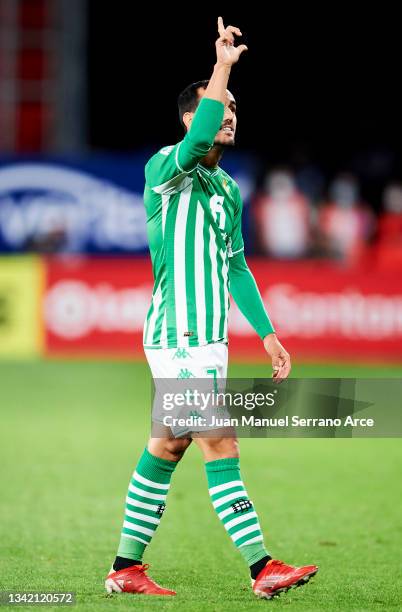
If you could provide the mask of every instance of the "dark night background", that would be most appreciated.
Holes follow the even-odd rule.
[[[176,96],[189,82],[208,77],[214,62],[215,21],[218,14],[223,14],[225,24],[239,25],[249,50],[231,72],[230,87],[237,99],[239,108],[237,146],[263,154],[269,164],[290,163],[294,165],[313,159],[319,162],[327,174],[337,170],[351,170],[361,175],[370,169],[370,189],[375,189],[376,164],[381,166],[378,153],[387,159],[389,179],[401,175],[401,132],[399,122],[399,95],[398,38],[392,27],[394,16],[365,8],[359,15],[338,6],[324,10],[297,11],[289,5],[261,10],[233,10],[229,7],[200,10],[195,6],[179,9],[175,13],[141,12],[130,2],[118,2],[111,5],[91,0],[89,7],[89,82],[90,110],[89,138],[92,148],[130,150],[140,146],[160,145],[177,141],[181,134],[177,119]]]

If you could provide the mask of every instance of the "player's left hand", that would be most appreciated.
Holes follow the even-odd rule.
[[[289,376],[291,369],[291,363],[290,356],[279,341],[275,333],[273,333],[266,336],[263,341],[265,349],[272,359],[273,375],[274,382],[280,383],[281,381]]]

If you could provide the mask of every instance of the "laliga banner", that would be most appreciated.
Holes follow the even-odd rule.
[[[356,358],[379,360],[402,360],[402,278],[384,272],[346,271],[333,264],[313,263],[268,263],[264,260],[248,260],[279,336],[295,359],[318,358],[345,360]],[[130,356],[142,355],[142,327],[149,306],[152,287],[151,265],[148,259],[99,259],[47,260],[46,283],[43,305],[46,350],[48,354],[89,354]],[[264,358],[262,344],[237,308],[232,304],[229,327],[230,352],[232,356],[242,356],[247,359]]]

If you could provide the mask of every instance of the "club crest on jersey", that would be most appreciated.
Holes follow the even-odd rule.
[[[222,185],[225,190],[229,195],[230,192],[230,187],[228,182],[226,178],[223,178],[222,181]]]

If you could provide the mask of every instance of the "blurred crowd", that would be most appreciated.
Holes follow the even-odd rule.
[[[339,173],[330,183],[324,197],[320,195],[321,189],[311,188],[318,183],[315,177],[295,176],[288,168],[278,168],[267,172],[261,190],[251,199],[251,208],[253,235],[252,240],[255,252],[275,259],[292,260],[304,258],[327,258],[340,261],[347,265],[371,264],[377,267],[396,268],[402,266],[402,182],[388,182],[383,191],[380,212],[374,212],[374,208],[362,199],[357,177],[349,173]]]
[[[267,256],[272,259],[290,261],[308,259],[331,260],[348,267],[359,266],[402,270],[402,181],[381,178],[375,190],[358,172],[334,173],[328,181],[313,163],[293,171],[287,167],[272,167],[258,174],[258,164],[244,165],[243,157],[235,155],[232,159],[232,175],[238,182],[244,199],[243,230],[247,255]],[[134,160],[128,156],[94,158],[85,165],[72,166],[61,162],[55,163],[39,157],[29,164],[9,162],[0,166],[0,252],[16,252],[144,255],[147,251],[146,219],[142,196],[144,158]]]

